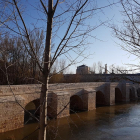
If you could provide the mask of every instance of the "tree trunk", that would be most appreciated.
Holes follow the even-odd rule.
[[[43,78],[42,81],[43,79],[42,83],[43,82],[41,90],[40,101],[40,125],[39,136],[39,140],[46,140],[46,129],[45,125],[47,124],[47,101],[48,89],[49,77],[50,67],[50,63],[51,45],[52,29],[53,13],[52,6],[53,8],[53,0],[49,0],[48,3],[48,11],[47,16],[48,14],[47,28],[46,35],[45,46],[44,61],[44,65],[42,77]]]
[[[43,83],[45,84],[42,84],[41,92],[40,101],[40,106],[41,104],[40,109],[40,127],[39,136],[39,140],[46,140],[46,129],[45,125],[47,124],[47,101],[48,87],[48,81],[49,77],[44,75],[43,76]]]

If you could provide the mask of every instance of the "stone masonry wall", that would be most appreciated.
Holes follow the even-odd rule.
[[[96,109],[96,91],[90,88],[86,88],[88,89],[84,89],[84,91],[87,95],[88,93],[88,111],[95,109]]]
[[[57,118],[59,118],[69,116],[69,112],[70,98],[70,94],[65,91],[65,95],[64,92],[57,92]]]
[[[119,88],[123,94],[123,96],[124,100],[128,99],[129,95],[129,89],[131,86],[131,84],[122,83],[118,83],[100,82],[93,82],[95,83],[89,82],[85,82],[87,83],[81,83],[57,84],[49,85],[49,93],[53,92],[53,96],[50,99],[52,100],[48,100],[51,107],[51,104],[53,104],[55,109],[54,115],[58,114],[57,118],[59,118],[64,117],[69,115],[70,107],[69,108],[70,101],[70,97],[74,95],[77,95],[81,97],[85,104],[84,103],[84,108],[88,110],[92,110],[96,108],[96,91],[100,91],[104,93],[106,99],[107,105],[114,105],[115,91],[115,87]],[[23,127],[24,123],[24,111],[16,102],[14,96],[15,96],[18,102],[24,107],[30,102],[34,100],[39,98],[40,96],[41,85],[17,85],[15,86],[10,86],[12,87],[4,86],[0,86],[0,133],[15,129],[22,127]],[[54,103],[55,100],[55,105],[52,103]]]
[[[17,104],[14,100],[13,97],[6,97],[10,100],[4,99],[0,99],[0,113],[1,111],[0,116],[0,133],[3,132],[9,131],[15,129],[20,128],[24,126],[24,110],[18,105]],[[22,105],[23,105],[23,101],[22,100],[18,100],[18,102]],[[12,100],[14,101],[11,101]]]

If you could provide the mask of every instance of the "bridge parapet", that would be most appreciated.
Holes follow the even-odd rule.
[[[6,96],[19,95],[23,94],[36,93],[40,93],[41,87],[41,85],[12,85],[8,86],[0,86],[0,96]]]

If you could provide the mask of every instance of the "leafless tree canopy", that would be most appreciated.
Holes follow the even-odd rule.
[[[111,27],[113,30],[114,36],[118,38],[121,42],[119,45],[120,45],[122,49],[130,53],[131,54],[135,55],[139,60],[140,56],[140,23],[140,13],[139,15],[140,7],[140,2],[137,0],[130,0],[132,1],[126,0],[121,0],[120,2],[123,9],[123,11],[121,11],[123,17],[123,23],[122,27],[117,27],[119,26],[114,25]],[[135,71],[135,72],[139,72],[139,65],[131,64],[130,63],[126,65],[128,66],[126,67],[130,67],[129,70],[130,68],[129,73],[131,70],[131,73]]]
[[[102,74],[102,68],[103,70],[102,62],[100,60],[98,63],[98,68],[99,74]]]
[[[122,28],[120,28],[116,26],[112,27],[114,31],[115,36],[123,42],[123,44],[121,45],[123,49],[139,57],[140,55],[140,23],[140,13],[139,15],[140,7],[140,2],[137,0],[130,0],[132,1],[126,0],[121,0],[121,4],[123,8],[123,10],[122,14],[124,17],[123,24]]]
[[[0,15],[0,32],[2,33],[1,37],[5,38],[4,34],[8,33],[10,37],[15,38],[17,45],[16,51],[12,45],[8,46],[7,48],[2,49],[2,53],[6,53],[2,57],[1,55],[1,59],[4,59],[5,67],[6,71],[12,64],[21,65],[23,61],[28,61],[30,69],[32,69],[32,74],[35,79],[36,71],[37,69],[41,74],[41,81],[42,85],[40,97],[40,108],[39,133],[39,140],[46,140],[46,125],[47,127],[46,110],[47,105],[46,103],[46,99],[48,92],[48,85],[50,77],[50,72],[53,65],[58,58],[63,56],[68,61],[67,66],[64,65],[64,62],[61,62],[61,68],[67,67],[76,62],[79,57],[84,59],[88,56],[83,53],[87,48],[89,41],[92,36],[91,32],[104,23],[100,22],[98,25],[94,25],[94,15],[102,9],[110,6],[115,3],[112,3],[103,7],[97,7],[96,0],[63,0],[65,1],[57,0],[35,0],[34,2],[22,0],[2,0],[0,4],[1,8],[4,3],[4,9],[2,9],[3,14]],[[14,53],[19,53],[22,55],[16,55],[10,60],[9,57],[9,46],[11,51],[15,50]],[[17,56],[21,56],[20,58],[16,58]],[[3,43],[7,45],[7,42]],[[11,63],[5,63],[8,61]],[[26,66],[21,67],[25,68]]]

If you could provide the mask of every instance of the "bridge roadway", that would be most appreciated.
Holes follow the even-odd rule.
[[[71,110],[78,111],[76,110],[87,111],[96,109],[96,105],[115,105],[116,102],[126,102],[132,99],[133,100],[137,99],[140,92],[140,86],[137,84],[124,83],[110,82],[87,82],[83,83],[79,83],[57,84],[53,84],[49,85],[49,92],[47,98],[47,116],[50,118],[59,118],[64,117],[70,115]],[[31,103],[38,116],[39,114],[39,99],[40,95],[41,85],[13,85],[9,86],[5,85],[4,86],[0,86],[0,133],[20,128],[24,126],[24,119],[26,111],[22,108],[29,110],[28,107]]]

